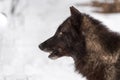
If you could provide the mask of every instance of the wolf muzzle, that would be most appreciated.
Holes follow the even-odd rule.
[[[43,48],[42,42],[39,46],[39,49],[44,50],[44,46]]]

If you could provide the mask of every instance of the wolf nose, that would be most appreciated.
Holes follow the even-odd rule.
[[[39,46],[39,47],[41,50],[45,50],[44,49],[42,45],[41,43]]]

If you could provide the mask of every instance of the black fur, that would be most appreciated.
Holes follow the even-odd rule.
[[[75,8],[70,6],[71,16],[66,19],[58,28],[54,36],[39,45],[40,49],[44,51],[51,52],[49,56],[49,58],[55,59],[63,56],[69,56],[73,58],[75,62],[75,70],[87,77],[88,80],[120,80],[120,35],[117,33],[113,32],[108,29],[99,21],[93,18],[86,14],[81,13]]]

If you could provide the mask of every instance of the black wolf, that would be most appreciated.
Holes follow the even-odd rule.
[[[49,58],[55,59],[64,56],[69,56],[73,58],[75,62],[75,68],[78,72],[83,74],[83,76],[86,76],[88,80],[120,80],[120,35],[117,33],[113,32],[107,28],[99,21],[86,14],[80,12],[75,8],[73,7],[74,6],[70,7],[71,16],[66,19],[58,28],[54,36],[53,36],[44,42],[39,45],[39,48],[44,51],[49,52],[50,52]]]

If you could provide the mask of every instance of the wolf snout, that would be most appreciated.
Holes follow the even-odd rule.
[[[39,49],[44,50],[43,44],[40,44],[39,47]]]
[[[46,42],[44,42],[39,45],[39,49],[43,50],[41,51],[50,52],[51,51],[51,47],[50,49],[47,43],[46,45]]]

